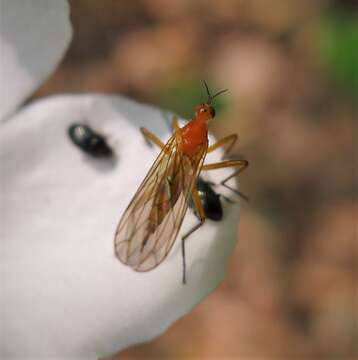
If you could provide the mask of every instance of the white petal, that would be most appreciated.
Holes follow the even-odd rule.
[[[67,48],[72,37],[72,30],[69,20],[69,7],[66,0],[36,0],[30,1],[0,0],[0,79],[1,83],[0,90],[0,120],[9,116],[46,78],[58,64]]]
[[[136,343],[148,341],[162,333],[177,319],[188,312],[217,286],[225,274],[226,261],[236,242],[236,229],[239,215],[238,205],[223,202],[225,214],[223,221],[216,223],[209,221],[187,241],[187,285],[182,285],[182,260],[179,239],[163,264],[146,273],[137,273],[120,263],[114,256],[113,241],[115,229],[121,215],[158,153],[157,149],[148,147],[138,130],[142,125],[156,133],[165,141],[170,134],[162,111],[114,96],[81,96],[53,97],[33,104],[22,111],[10,122],[3,124],[0,136],[0,159],[2,179],[1,250],[0,254],[2,323],[0,336],[2,349],[0,355],[19,357],[24,356],[38,358],[55,356],[70,357],[107,355]],[[110,135],[109,141],[119,154],[116,166],[109,162],[92,159],[72,144],[67,135],[68,124],[84,120],[97,130]],[[182,234],[198,221],[189,210],[180,233]],[[217,182],[226,175],[226,171],[218,170],[210,173],[210,179]],[[210,155],[210,161],[218,161],[220,153]]]

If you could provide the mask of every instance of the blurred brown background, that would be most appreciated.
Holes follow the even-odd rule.
[[[250,168],[240,176],[240,189],[250,197],[250,203],[243,202],[238,245],[231,259],[227,277],[223,284],[191,313],[176,323],[163,335],[151,343],[133,347],[117,355],[120,359],[193,357],[200,358],[300,358],[353,359],[357,354],[357,303],[354,296],[357,292],[357,200],[355,196],[356,174],[354,170],[354,129],[357,123],[358,77],[358,5],[356,1],[300,0],[223,0],[219,1],[159,0],[119,1],[71,0],[71,16],[74,27],[74,40],[59,69],[35,95],[40,96],[65,92],[103,92],[121,94],[175,111],[189,119],[195,104],[206,99],[201,79],[206,79],[214,91],[228,87],[231,91],[216,102],[218,116],[212,124],[212,131],[219,137],[236,131],[240,140],[235,151],[250,161]]]

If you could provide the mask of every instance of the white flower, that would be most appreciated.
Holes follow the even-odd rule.
[[[61,59],[72,37],[72,31],[69,21],[69,8],[67,2],[63,0],[38,0],[28,1],[0,0],[0,72],[1,76],[0,97],[0,121],[10,115],[41,83],[50,74]]]
[[[178,240],[166,260],[158,268],[146,273],[137,273],[119,262],[113,254],[113,236],[119,218],[158,153],[156,149],[147,146],[137,129],[142,125],[156,133],[165,141],[170,134],[162,111],[117,96],[97,95],[63,95],[37,101],[16,112],[16,108],[45,78],[59,61],[71,38],[67,3],[59,0],[41,0],[21,2],[9,0],[1,0],[1,116],[6,120],[0,126],[1,201],[0,228],[0,308],[1,314],[0,337],[0,358],[94,358],[111,354],[139,342],[148,341],[162,333],[177,319],[188,312],[217,286],[224,276],[227,258],[235,245],[239,206],[223,202],[225,214],[223,222],[215,223],[209,221],[187,241],[187,285],[181,283],[182,259]],[[93,128],[110,135],[109,140],[118,154],[117,164],[92,159],[76,149],[66,136],[68,125],[76,122],[87,121]],[[197,221],[189,210],[181,233]],[[229,172],[219,170],[210,174],[210,179],[218,182]],[[220,152],[210,156],[209,161],[219,161]]]

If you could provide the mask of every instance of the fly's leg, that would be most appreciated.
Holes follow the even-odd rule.
[[[227,177],[223,180],[222,180],[220,184],[225,187],[237,194],[238,196],[242,197],[248,201],[248,197],[237,190],[233,188],[226,184],[227,181],[236,176],[247,168],[249,164],[247,160],[227,160],[221,162],[203,165],[202,170],[203,171],[211,170],[230,167],[237,167],[238,169],[232,174]]]
[[[172,132],[178,129],[179,127],[178,117],[176,115],[172,115],[172,113],[167,112],[163,112],[163,117],[165,122],[167,126],[170,130]]]
[[[180,127],[179,128],[179,124],[177,116],[174,115],[172,121],[172,129],[173,131],[177,131]]]
[[[205,212],[202,205],[199,194],[196,188],[195,187],[192,191],[192,196],[193,202],[198,214],[200,222],[187,232],[182,238],[182,248],[183,270],[183,276],[182,280],[183,284],[186,284],[186,269],[185,248],[185,240],[193,233],[203,225],[205,221]]]
[[[149,146],[152,146],[152,142],[153,143],[159,147],[161,149],[163,149],[165,145],[155,134],[143,127],[141,127],[140,130],[146,141]],[[172,125],[172,130],[177,131],[179,128],[179,124],[177,116],[173,116]]]
[[[172,114],[167,113],[163,113],[164,121],[165,119],[166,124],[172,133],[173,132],[174,132],[180,128],[178,118],[176,115],[173,115],[171,119],[170,120],[170,115]]]
[[[237,194],[244,200],[248,202],[249,200],[248,196],[241,192],[237,190],[227,186],[228,185],[222,185],[228,188]],[[219,194],[220,198],[221,197],[227,202],[231,204],[237,203],[236,202],[236,201],[230,198],[229,198],[222,194]],[[218,185],[218,184],[215,183],[210,181],[207,181],[208,184],[214,187]]]
[[[159,147],[161,149],[163,149],[165,145],[157,136],[145,128],[141,126],[140,130],[149,146],[152,146],[152,142],[153,143]]]
[[[247,195],[240,191],[231,187],[230,186],[225,184],[220,184],[222,185],[237,195],[245,201],[248,202],[250,201],[250,199]],[[227,197],[222,194],[219,195],[222,197],[228,202],[232,204],[236,202],[235,201]]]
[[[225,196],[226,195],[220,194],[218,195],[223,198],[227,203],[231,204],[235,204],[237,202],[235,201],[234,200],[230,198]]]
[[[219,140],[215,143],[208,147],[207,153],[209,153],[219,148],[227,145],[223,155],[223,158],[231,151],[236,142],[238,138],[238,136],[237,134],[234,134],[227,136]]]
[[[233,188],[226,184],[222,184],[221,182],[221,186],[222,185],[228,189],[233,192],[237,195],[242,199],[247,202],[251,201],[250,200],[248,196],[242,192],[238,190]],[[224,194],[219,194],[220,196],[226,200],[226,202],[233,204],[237,202],[236,201],[223,195]],[[235,175],[236,177],[236,174]],[[225,179],[224,180],[225,182]]]

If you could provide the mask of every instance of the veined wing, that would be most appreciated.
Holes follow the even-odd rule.
[[[116,256],[123,263],[130,266],[137,271],[147,271],[155,267],[163,261],[168,254],[175,240],[185,215],[193,186],[200,172],[207,150],[207,145],[203,146],[194,157],[190,157],[179,151],[176,136],[173,135],[162,150],[149,172],[140,186],[122,217],[116,231],[114,243]]]

